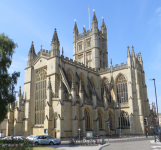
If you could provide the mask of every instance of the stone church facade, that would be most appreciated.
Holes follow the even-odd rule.
[[[145,134],[144,118],[147,117],[149,120],[149,131],[150,129],[150,111],[147,93],[147,88],[145,80],[145,75],[141,53],[135,55],[134,48],[133,46],[131,54],[128,46],[127,59],[127,63],[113,66],[112,59],[108,65],[107,29],[103,19],[101,29],[98,29],[98,21],[94,12],[92,24],[92,30],[87,30],[84,28],[83,34],[79,34],[76,21],[75,23],[73,33],[73,59],[65,58],[62,49],[62,55],[60,55],[60,44],[56,29],[55,30],[51,43],[51,50],[45,50],[41,48],[41,51],[37,54],[35,53],[34,44],[32,43],[28,56],[28,64],[25,73],[24,91],[22,95],[20,87],[17,103],[11,105],[8,114],[8,121],[6,125],[6,135],[22,135],[26,136],[31,135],[38,135],[47,134],[58,138],[74,136],[78,136],[78,128],[81,127],[81,133],[88,131],[98,134],[109,135],[109,131],[111,130],[113,134],[119,134],[120,124],[124,134]],[[120,103],[121,110],[118,108]],[[107,122],[109,122],[109,127],[107,126]],[[120,122],[120,116],[121,118],[121,125]]]

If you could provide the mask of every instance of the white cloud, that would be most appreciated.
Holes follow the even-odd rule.
[[[161,7],[159,7],[156,9],[156,13],[157,13],[161,12]]]
[[[28,61],[28,58],[26,58],[22,56],[20,58],[26,61]]]
[[[12,68],[17,68],[23,70],[25,69],[17,65],[12,65]]]

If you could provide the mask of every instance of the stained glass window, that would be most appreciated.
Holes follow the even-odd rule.
[[[45,115],[44,109],[45,105],[46,93],[46,76],[47,70],[46,68],[42,68],[42,69],[36,71],[36,80],[35,95],[35,124],[44,124],[44,113]]]

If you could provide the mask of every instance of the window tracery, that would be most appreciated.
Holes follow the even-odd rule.
[[[111,94],[111,92],[109,92],[109,82],[107,79],[104,79],[102,83],[101,90],[101,98],[103,101],[104,97],[104,92],[105,90],[107,95],[109,93],[109,96],[107,96],[107,101],[110,102],[111,102],[111,97],[112,99]]]
[[[44,124],[44,117],[45,113],[44,111],[45,107],[46,91],[46,73],[47,69],[46,68],[42,68],[42,69],[36,71],[36,77],[35,81],[36,79],[35,83],[36,81],[35,92],[35,124]]]
[[[120,128],[120,118],[121,116],[121,127],[129,127],[130,125],[129,116],[127,112],[122,111],[120,116],[118,119],[119,125]]]
[[[124,76],[122,75],[121,74],[117,80],[117,99],[119,104],[119,101],[122,103],[128,102],[128,95],[127,86],[127,82]]]

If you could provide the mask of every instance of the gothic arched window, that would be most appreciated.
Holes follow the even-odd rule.
[[[35,77],[36,75],[35,83],[36,81],[35,92],[35,114],[36,112],[35,117],[36,117],[35,120],[35,124],[43,124],[44,122],[44,113],[45,113],[44,111],[46,95],[46,78],[47,70],[46,68],[42,68],[42,69],[36,71],[35,74],[36,74]]]
[[[121,114],[121,116],[120,114],[121,118],[121,127],[129,127],[130,125],[129,116],[127,112],[122,111]],[[118,116],[119,126],[120,128],[120,117],[119,117]]]
[[[128,102],[128,95],[127,86],[127,82],[124,76],[122,75],[121,74],[117,80],[117,100],[119,104],[119,101],[122,103]]]
[[[102,129],[102,116],[100,112],[98,110],[98,117],[99,125],[99,129]]]
[[[90,116],[89,112],[85,109],[85,124],[86,130],[89,129],[90,129]]]
[[[104,91],[106,91],[107,98],[108,102],[111,102],[111,92],[109,92],[109,82],[107,79],[104,79],[102,83],[101,90],[101,98],[103,101],[104,97]],[[108,94],[109,93],[109,96]]]

